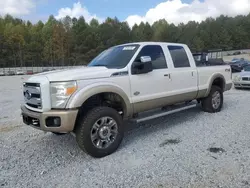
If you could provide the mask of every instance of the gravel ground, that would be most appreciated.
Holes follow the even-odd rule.
[[[7,187],[84,187],[146,187],[150,188],[175,187],[230,187],[234,188],[243,187],[250,187],[250,114],[250,92],[246,90],[232,90],[225,93],[223,110],[216,114],[208,114],[197,108],[164,117],[145,123],[128,125],[125,137],[118,151],[109,156],[99,159],[94,159],[87,155],[78,148],[75,139],[72,135],[57,136],[37,130],[24,125],[21,121],[19,106],[22,99],[21,90],[22,76],[0,77],[0,136],[0,187]]]

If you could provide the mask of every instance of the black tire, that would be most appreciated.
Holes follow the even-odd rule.
[[[68,133],[64,133],[52,132],[54,135],[61,136],[66,134]]]
[[[83,117],[78,120],[77,125],[75,132],[76,136],[76,140],[80,148],[88,154],[92,156],[92,157],[99,158],[109,155],[117,150],[122,140],[124,135],[123,126],[123,121],[121,116],[115,109],[108,107],[106,107],[102,106],[104,107],[96,107],[91,110]],[[91,136],[93,129],[94,125],[99,119],[104,117],[109,117],[113,119],[116,123],[116,127],[117,131],[116,137],[113,141],[108,147],[104,148],[98,148],[92,141]],[[100,127],[99,129],[96,131],[99,131]]]
[[[217,86],[213,85],[208,96],[206,98],[202,99],[201,103],[203,111],[207,112],[212,113],[220,112],[223,106],[223,92],[221,88]],[[213,105],[212,99],[214,94],[218,92],[220,96],[220,102],[217,108],[216,109]]]

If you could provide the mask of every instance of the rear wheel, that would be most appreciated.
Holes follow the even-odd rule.
[[[202,107],[203,111],[211,113],[215,113],[221,111],[221,109],[223,105],[223,93],[221,88],[217,86],[213,85],[209,94],[206,98],[202,99]]]
[[[76,133],[76,139],[78,144],[80,148],[90,155],[94,157],[99,158],[104,157],[116,151],[120,144],[123,138],[123,121],[121,116],[115,109],[108,107],[96,107],[88,112],[84,117],[79,120],[75,133]]]

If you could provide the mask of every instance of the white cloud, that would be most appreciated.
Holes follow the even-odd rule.
[[[33,0],[0,0],[0,13],[1,15],[10,14],[14,16],[28,15],[30,12],[35,6]]]
[[[206,19],[208,17],[216,17],[222,14],[230,16],[235,16],[240,14],[245,15],[250,12],[250,0],[205,0],[202,2],[198,0],[195,0],[189,4],[184,3],[180,0],[168,0],[159,4],[155,7],[151,9],[143,16],[137,15],[133,15],[129,16],[126,20],[132,27],[135,23],[139,24],[141,21],[146,22],[146,21],[151,24],[156,21],[160,19],[166,19],[170,23],[178,24],[182,22],[186,23],[191,20],[197,21],[199,22]]]
[[[90,22],[93,18],[97,19],[100,22],[104,21],[102,20],[104,19],[100,18],[93,14],[89,13],[89,12],[86,7],[82,6],[83,5],[79,2],[75,3],[74,3],[72,8],[66,7],[67,8],[62,8],[58,11],[58,15],[54,18],[58,19],[63,18],[66,16],[70,16],[72,19],[73,17],[80,18],[78,17],[83,16],[85,18],[86,22]]]

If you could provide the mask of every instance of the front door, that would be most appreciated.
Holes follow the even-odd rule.
[[[160,106],[164,106],[164,98],[168,92],[171,88],[170,86],[169,71],[164,53],[162,49],[162,46],[158,45],[145,45],[141,50],[135,60],[136,62],[142,56],[150,56],[152,60],[153,71],[148,73],[142,74],[133,74],[135,75],[130,74],[131,93],[131,97],[134,104],[134,113],[152,109]]]

